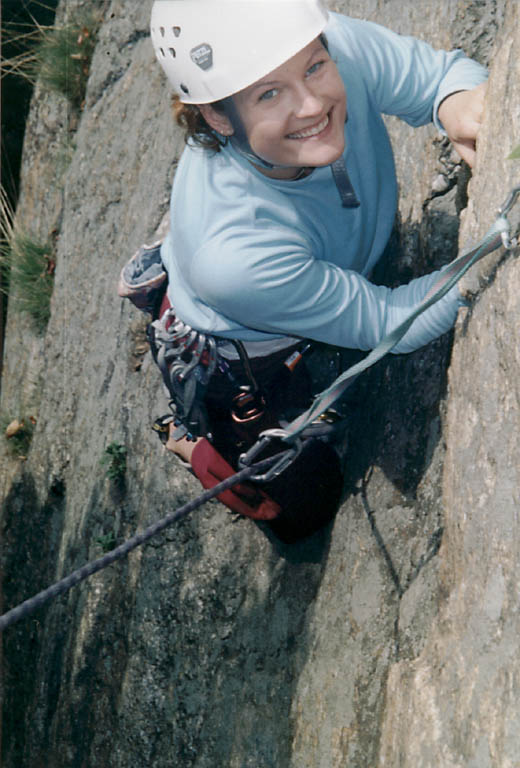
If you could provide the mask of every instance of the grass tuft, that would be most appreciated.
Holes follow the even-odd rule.
[[[12,309],[29,315],[33,321],[35,328],[39,333],[44,331],[50,316],[50,301],[53,289],[55,265],[55,250],[50,241],[42,241],[16,228],[14,224],[14,213],[4,189],[0,186],[0,291],[7,296]]]
[[[80,109],[83,103],[88,76],[97,33],[101,19],[87,10],[61,26],[42,26],[33,18],[34,25],[28,26],[27,31],[20,31],[19,27],[13,26],[12,30],[7,26],[3,33],[8,50],[15,52],[2,58],[2,77],[13,75],[23,78],[34,85],[39,77],[43,87],[66,96],[74,108]]]
[[[117,542],[114,533],[110,531],[110,533],[100,536],[95,539],[96,544],[101,547],[103,554],[112,551],[115,547]]]
[[[9,248],[5,257],[5,263],[9,271],[9,301],[12,308],[16,311],[23,312],[30,316],[37,331],[42,332],[46,328],[50,315],[50,304],[53,288],[55,261],[54,249],[49,242],[42,242],[23,232],[15,232],[9,244]]]
[[[50,90],[66,96],[75,108],[80,109],[83,102],[89,73],[90,63],[95,45],[95,25],[92,17],[88,17],[82,20],[78,20],[63,27],[55,27],[45,32],[41,41],[36,50],[35,74],[40,77],[43,86]]]

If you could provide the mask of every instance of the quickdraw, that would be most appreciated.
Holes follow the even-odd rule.
[[[475,263],[501,246],[509,250],[518,245],[517,236],[511,236],[511,226],[507,217],[520,195],[520,185],[516,185],[511,191],[503,204],[499,207],[496,220],[478,244],[450,263],[444,270],[440,278],[423,300],[407,319],[386,336],[381,341],[364,359],[349,368],[334,381],[329,387],[316,397],[310,408],[281,430],[277,430],[276,438],[287,444],[293,443],[300,437],[323,415],[354,381],[360,373],[366,370],[388,353],[395,346],[408,330],[412,324],[422,313],[446,294]],[[275,437],[267,431],[259,435],[259,442],[265,447],[264,438]],[[247,461],[248,454],[240,458],[243,466]],[[257,455],[252,446],[253,455]]]

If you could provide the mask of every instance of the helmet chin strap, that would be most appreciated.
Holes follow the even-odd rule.
[[[248,160],[258,166],[270,170],[279,167],[288,167],[273,164],[265,160],[255,153],[250,145],[244,125],[232,96],[222,101],[224,109],[224,113],[231,123],[234,132],[229,138],[231,144],[238,152]]]
[[[286,168],[291,166],[270,163],[256,154],[250,145],[244,125],[232,96],[222,101],[224,112],[231,123],[234,131],[229,141],[237,151],[250,162],[262,168],[270,170],[277,168]],[[343,155],[330,165],[336,187],[343,207],[348,208],[357,208],[360,204],[349,177]],[[349,119],[347,115],[345,122]]]

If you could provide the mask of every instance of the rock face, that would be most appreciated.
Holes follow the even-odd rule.
[[[4,632],[3,763],[7,768],[84,766],[182,768],[405,768],[513,768],[520,756],[520,664],[519,637],[520,354],[516,335],[520,306],[520,277],[514,251],[489,257],[475,269],[476,300],[450,335],[409,356],[387,358],[365,376],[354,397],[344,503],[330,528],[296,546],[284,547],[248,520],[235,520],[221,505],[212,502],[144,547]],[[103,536],[121,541],[197,494],[200,486],[161,451],[149,424],[167,408],[157,372],[143,348],[144,319],[114,294],[119,269],[135,248],[153,233],[167,208],[172,179],[183,141],[172,121],[164,82],[146,36],[151,2],[97,4],[105,13],[92,66],[85,107],[73,136],[63,101],[36,91],[27,130],[18,221],[40,236],[57,229],[58,262],[50,323],[43,338],[15,314],[9,315],[2,387],[2,411],[32,413],[38,423],[26,462],[2,453],[3,609],[8,609],[100,553]],[[472,182],[433,127],[414,130],[390,120],[401,187],[400,218],[391,262],[380,276],[394,282],[431,269],[483,234],[510,188],[520,181],[518,163],[505,158],[519,141],[520,95],[520,9],[515,0],[354,0],[329,7],[378,21],[402,33],[414,34],[444,48],[461,47],[491,68],[491,82]],[[112,441],[127,447],[127,470],[122,483],[107,479],[99,461]]]

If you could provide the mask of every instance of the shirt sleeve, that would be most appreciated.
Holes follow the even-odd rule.
[[[194,258],[191,279],[198,296],[210,306],[247,328],[269,333],[307,338],[335,345],[364,350],[373,349],[384,336],[407,318],[434,284],[439,273],[435,272],[394,289],[375,285],[354,271],[343,269],[332,263],[314,258],[292,232],[285,241],[274,241],[270,232],[257,232],[236,231],[226,236],[226,242],[211,242]],[[413,351],[449,330],[454,323],[459,305],[459,293],[456,286],[447,295],[419,317],[393,351],[397,353]],[[226,260],[217,257],[225,252]]]
[[[337,54],[338,65],[348,81],[348,68],[354,65],[361,74],[368,91],[372,96],[376,109],[383,113],[397,116],[413,126],[422,125],[434,120],[438,129],[443,130],[437,118],[437,110],[442,100],[455,91],[472,89],[488,78],[486,69],[459,50],[449,52],[435,49],[425,42],[413,37],[399,35],[379,25],[334,14],[334,22],[331,28],[331,38],[333,55]]]

